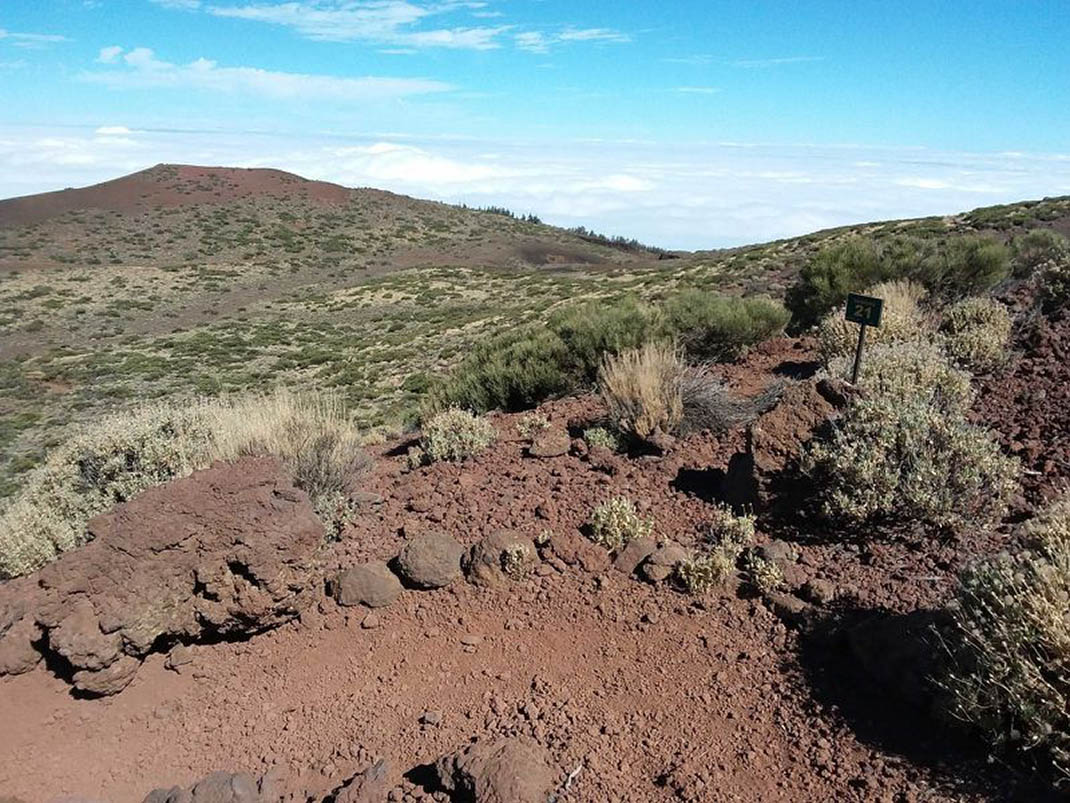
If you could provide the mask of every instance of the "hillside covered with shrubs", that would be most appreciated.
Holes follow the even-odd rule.
[[[208,393],[125,399],[69,428],[21,472],[0,512],[0,686],[63,681],[83,696],[190,695],[100,736],[113,756],[129,732],[146,741],[154,771],[209,774],[220,756],[271,767],[280,753],[297,766],[303,799],[340,800],[372,787],[394,800],[463,800],[470,773],[506,766],[537,787],[534,799],[607,800],[623,789],[650,800],[769,799],[1056,800],[1070,781],[1070,245],[1048,218],[1049,203],[1024,217],[1007,209],[895,226],[877,224],[764,248],[761,260],[785,260],[765,287],[744,287],[730,265],[748,251],[722,254],[715,271],[697,255],[643,272],[609,273],[534,292],[544,303],[529,315],[504,306],[492,325],[461,317],[435,323],[466,334],[451,359],[397,369],[389,381],[402,400],[389,419],[365,420],[339,377],[329,330],[299,389],[268,374],[256,390],[235,384]],[[181,598],[99,590],[101,566],[109,548],[135,577],[162,564],[133,514],[167,524],[167,545],[191,564],[159,587]],[[27,764],[27,784],[49,784],[39,731],[78,751],[53,724],[75,714],[73,698],[48,720],[6,738]],[[858,326],[844,320],[847,295],[856,291],[884,299],[882,325],[870,331],[859,381],[850,382]],[[274,551],[268,558],[250,548],[259,536],[229,501],[254,497]],[[477,306],[526,276],[480,276],[504,289],[467,284],[455,304]],[[432,290],[398,317],[398,333],[455,286],[436,273]],[[301,522],[301,561],[288,561],[281,514]],[[125,764],[96,789],[143,787],[139,769]],[[249,489],[228,487],[232,466],[265,472]],[[32,718],[3,687],[0,715]],[[518,755],[537,770],[530,779],[502,757]],[[245,703],[264,713],[261,724],[240,719]],[[221,712],[218,726],[204,727],[204,711]],[[190,500],[204,493],[209,519]],[[471,759],[491,743],[493,759]]]

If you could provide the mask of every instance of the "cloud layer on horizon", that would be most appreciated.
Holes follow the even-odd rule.
[[[0,128],[0,198],[107,180],[161,162],[273,167],[350,186],[372,186],[419,197],[478,206],[501,205],[564,226],[579,225],[672,248],[699,249],[763,241],[850,223],[957,212],[981,206],[1047,195],[1070,194],[1070,154],[970,153],[911,148],[711,143],[664,146],[654,142],[576,141],[513,143],[481,140],[409,138],[394,134],[345,139],[308,134],[298,142],[287,136],[249,133],[140,131],[119,121],[103,121],[98,127],[61,133],[12,127]]]

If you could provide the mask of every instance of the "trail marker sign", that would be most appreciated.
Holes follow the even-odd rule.
[[[848,295],[845,314],[845,319],[850,322],[858,323],[860,327],[859,336],[852,373],[852,384],[857,385],[862,361],[865,337],[867,326],[880,327],[883,308],[883,299],[852,293]]]
[[[846,310],[846,320],[866,326],[880,327],[883,308],[883,303],[882,299],[852,293],[848,295]]]

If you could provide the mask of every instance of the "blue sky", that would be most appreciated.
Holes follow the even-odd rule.
[[[566,225],[580,224],[673,247],[699,248],[761,240],[862,220],[949,212],[1029,197],[1070,193],[1070,4],[1064,0],[941,2],[619,2],[528,0],[0,0],[0,197],[95,182],[164,161],[283,167],[313,177],[472,204],[501,204]]]

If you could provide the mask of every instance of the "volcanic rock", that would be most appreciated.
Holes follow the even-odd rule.
[[[545,803],[553,790],[554,776],[546,750],[526,737],[516,737],[476,743],[456,753],[442,757],[435,763],[435,771],[443,788],[454,794],[455,799],[468,800],[474,803]]]
[[[351,606],[362,604],[372,608],[386,607],[399,597],[403,589],[400,581],[384,562],[369,562],[351,567],[340,574],[335,583],[335,598],[340,605]]]
[[[532,542],[514,531],[506,530],[499,530],[486,537],[472,547],[465,559],[464,568],[469,580],[478,585],[491,586],[501,584],[507,577],[518,578],[527,573],[537,561],[537,554]]]
[[[652,582],[659,582],[665,580],[672,575],[677,565],[687,557],[687,551],[680,546],[672,542],[668,542],[650,554],[640,568],[641,574],[648,580]]]
[[[90,543],[67,553],[38,573],[32,616],[42,630],[38,648],[67,661],[77,688],[92,694],[109,694],[124,688],[136,673],[141,658],[162,643],[258,633],[294,618],[314,592],[315,555],[323,539],[323,529],[308,500],[274,459],[249,457],[230,465],[221,464],[145,492],[89,522]],[[28,625],[9,628],[0,639],[0,656],[23,655]],[[1,670],[24,666],[24,661],[3,660]]]
[[[562,429],[549,429],[537,434],[527,452],[533,457],[542,458],[549,458],[561,456],[567,454],[571,446],[572,441],[568,433]]]
[[[406,544],[398,558],[398,567],[403,578],[419,588],[431,589],[445,587],[461,576],[461,559],[465,549],[450,537],[440,534],[427,534],[416,538]]]

